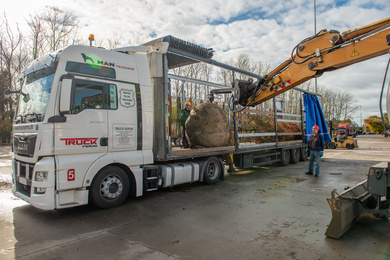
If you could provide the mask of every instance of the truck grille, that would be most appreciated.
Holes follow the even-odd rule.
[[[37,137],[34,133],[34,135],[14,135],[13,142],[13,146],[14,152],[18,155],[32,157],[34,156],[35,146]]]
[[[22,162],[15,160],[14,165],[15,182],[16,186],[16,191],[23,194],[24,195],[30,197],[31,189],[31,184],[33,176],[34,164],[30,164]]]

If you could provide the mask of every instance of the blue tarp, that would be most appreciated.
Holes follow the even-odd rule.
[[[305,117],[305,141],[308,142],[312,133],[312,128],[315,124],[319,126],[319,133],[324,136],[324,141],[326,142],[330,142],[331,138],[321,107],[317,96],[313,96],[306,93],[302,96],[304,97]]]

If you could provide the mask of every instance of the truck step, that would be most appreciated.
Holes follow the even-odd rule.
[[[144,169],[143,170],[144,188],[144,192],[154,191],[158,189],[158,185],[160,178],[161,180],[160,167],[158,166],[146,166],[142,168]]]

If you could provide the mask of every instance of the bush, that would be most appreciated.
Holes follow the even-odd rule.
[[[0,119],[0,140],[1,144],[9,144],[11,143],[11,139],[12,123],[10,119]]]
[[[275,129],[274,122],[274,118],[271,116],[257,115],[248,114],[246,115],[242,115],[238,120],[238,133],[273,133]],[[278,133],[302,132],[300,125],[295,123],[279,122],[278,121],[277,128]],[[239,142],[246,142],[263,143],[274,142],[276,141],[274,136],[265,136],[263,137],[251,137],[241,138]],[[278,141],[302,140],[302,135],[288,135],[286,136],[278,136]]]

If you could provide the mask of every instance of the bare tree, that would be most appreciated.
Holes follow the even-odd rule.
[[[252,72],[254,71],[254,67],[251,61],[250,60],[249,55],[245,54],[241,54],[237,57],[236,61],[231,64],[232,65],[242,70]],[[246,80],[250,77],[249,76],[241,74],[238,74],[238,79],[242,80]]]
[[[321,96],[321,104],[325,119],[328,121],[330,120],[343,121],[347,120],[354,113],[358,107],[354,105],[353,96],[349,93],[345,91],[330,89],[326,89],[322,87],[318,87],[318,92]]]
[[[146,41],[142,36],[138,35],[132,34],[132,36],[129,40],[128,38],[127,45],[130,46],[135,46],[140,45],[146,42]]]
[[[212,73],[212,69],[210,65],[203,63],[195,63],[193,64],[173,69],[174,74],[179,75],[184,77],[196,79],[204,81],[209,81]],[[176,96],[181,96],[182,87],[184,87],[184,91],[186,92],[186,97],[194,99],[206,99],[208,91],[208,87],[202,86],[198,84],[188,82],[183,85],[183,82],[173,81],[172,84]]]
[[[42,17],[43,20],[46,24],[47,28],[45,31],[45,36],[47,40],[49,48],[49,51],[55,51],[63,47],[67,46],[72,38],[74,39],[76,31],[78,26],[76,17],[69,13],[70,12],[65,12],[55,7],[47,7]]]
[[[39,57],[46,47],[44,45],[46,29],[45,28],[43,19],[43,15],[41,14],[31,15],[30,13],[28,20],[26,20],[27,23],[29,27],[30,32],[29,33],[29,39],[28,43],[30,43],[32,51],[31,55],[32,59],[35,59]]]
[[[3,91],[7,88],[15,89],[15,87],[17,80],[17,76],[20,71],[20,64],[21,58],[18,53],[18,49],[20,52],[20,47],[22,43],[22,34],[17,24],[16,26],[16,32],[12,31],[5,13],[0,17],[0,49],[1,69],[6,73],[2,73],[3,78],[7,80],[2,82],[6,83],[6,85],[2,87]],[[14,102],[13,98],[9,98],[8,106],[7,110],[12,111]]]
[[[121,36],[119,32],[115,30],[115,32],[114,30],[112,34],[107,40],[108,44],[108,48],[110,49],[114,49],[115,48],[120,47],[121,40]]]
[[[358,106],[354,105],[353,98],[353,96],[347,92],[343,92],[342,98],[343,116],[343,120],[347,120],[358,108]]]
[[[241,54],[235,59],[231,59],[226,63],[229,65],[245,71],[253,72],[257,68],[256,67],[250,60],[249,56],[246,54]],[[223,84],[229,85],[232,83],[233,79],[233,75],[232,71],[224,69],[221,69],[219,74],[219,78],[222,80]],[[243,74],[235,73],[235,79],[244,80],[248,80],[249,76]]]

